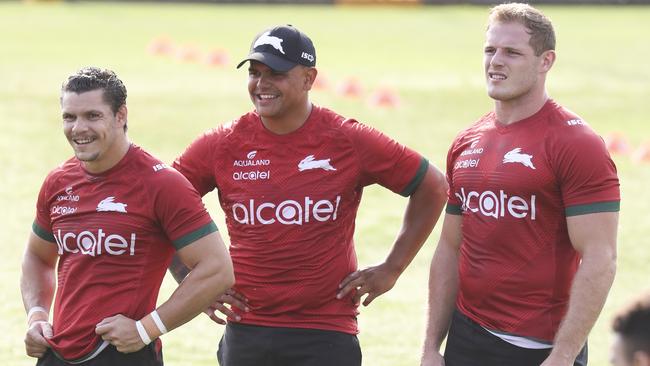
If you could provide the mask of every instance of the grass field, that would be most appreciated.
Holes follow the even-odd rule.
[[[129,89],[129,138],[169,162],[201,131],[238,116],[251,108],[245,88],[246,72],[233,67],[246,52],[256,31],[275,23],[291,23],[309,33],[316,45],[319,69],[330,81],[330,88],[312,92],[312,100],[376,127],[426,155],[442,169],[446,151],[456,132],[492,107],[484,91],[481,63],[486,8],[455,6],[386,8],[382,7],[248,6],[53,3],[47,4],[0,2],[0,112],[3,133],[0,137],[0,202],[5,202],[0,238],[5,248],[0,285],[0,362],[4,365],[31,365],[35,362],[24,355],[25,318],[18,285],[22,251],[33,219],[36,195],[46,172],[72,154],[61,133],[58,102],[60,82],[71,72],[85,65],[97,65],[115,69]],[[563,7],[544,6],[544,10],[554,19],[558,35],[558,60],[548,79],[548,90],[556,100],[582,115],[602,136],[617,131],[628,137],[632,146],[650,142],[650,66],[650,7],[595,6]],[[365,366],[417,365],[423,332],[428,264],[440,231],[436,230],[394,289],[363,310],[359,318]],[[619,235],[619,268],[616,280],[602,316],[590,336],[590,365],[607,365],[609,322],[613,311],[641,289],[650,287],[648,268],[650,261],[650,218],[648,214],[650,163],[638,164],[625,155],[615,155],[622,184],[623,199]],[[358,215],[356,239],[360,265],[371,265],[384,257],[399,226],[405,200],[382,189],[369,188]],[[216,365],[214,354],[222,329],[202,316],[164,337],[166,365]],[[178,45],[192,45],[203,52],[218,48],[229,51],[231,63],[223,68],[152,55],[145,50],[153,39],[165,35]],[[374,108],[365,103],[368,95],[382,85],[397,90],[402,104],[396,109]],[[364,85],[364,95],[357,99],[344,98],[335,92],[338,82],[354,76]],[[225,229],[214,193],[205,199],[221,228]],[[171,278],[166,278],[160,299],[166,299],[175,286]]]

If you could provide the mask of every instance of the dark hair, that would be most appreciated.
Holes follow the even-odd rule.
[[[650,292],[646,292],[644,295],[638,298],[622,310],[618,314],[614,319],[612,326],[614,332],[618,333],[623,338],[623,347],[626,358],[631,361],[634,353],[638,351],[642,351],[650,355]]]
[[[98,68],[96,67],[87,67],[79,70],[75,73],[69,76],[66,81],[62,84],[61,92],[73,92],[79,94],[85,92],[101,89],[104,91],[103,96],[104,100],[110,105],[114,115],[122,105],[126,104],[127,93],[126,88],[122,82],[112,70]]]
[[[527,4],[519,3],[508,3],[493,7],[490,11],[488,28],[493,23],[497,22],[504,23],[518,22],[526,27],[531,37],[529,43],[535,52],[535,56],[539,56],[544,52],[548,50],[555,50],[556,40],[553,26],[550,19],[537,9]]]

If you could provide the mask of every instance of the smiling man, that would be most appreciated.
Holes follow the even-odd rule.
[[[513,3],[496,6],[490,12],[483,55],[487,93],[494,101],[494,110],[457,136],[448,153],[447,178],[450,186],[448,203],[440,239],[430,269],[428,324],[421,365],[551,366],[587,365],[586,338],[601,310],[615,275],[616,263],[616,238],[620,195],[616,169],[601,138],[581,118],[549,98],[545,88],[546,77],[556,58],[554,27],[545,15],[529,5]],[[438,350],[446,336],[447,340],[444,359]]]
[[[83,365],[88,366],[123,366],[162,365],[162,346],[158,337],[190,320],[234,283],[232,264],[216,227],[205,209],[197,192],[183,176],[129,141],[126,134],[127,124],[126,88],[113,71],[91,67],[79,70],[64,82],[61,92],[61,107],[64,133],[76,155],[49,173],[38,196],[36,216],[23,259],[21,289],[28,325],[25,341],[27,355],[38,358],[37,366]],[[158,290],[174,252],[192,271],[170,298],[156,309]],[[54,297],[53,322],[49,323],[49,312]]]
[[[255,110],[200,136],[175,162],[174,166],[190,180],[202,195],[217,188],[229,231],[236,284],[213,308],[228,315],[228,323],[219,347],[218,358],[221,366],[357,366],[361,364],[361,354],[357,338],[357,307],[364,295],[364,306],[391,288],[430,234],[446,200],[446,183],[443,174],[428,163],[423,157],[372,128],[311,103],[308,94],[317,75],[315,49],[309,37],[293,26],[279,26],[263,31],[253,40],[249,56],[238,65],[248,64],[248,91]],[[399,194],[410,197],[401,228],[386,259],[378,265],[358,270],[353,240],[355,218],[364,186],[377,183]],[[181,279],[184,271],[181,265],[170,268]],[[223,323],[211,310],[212,320]]]

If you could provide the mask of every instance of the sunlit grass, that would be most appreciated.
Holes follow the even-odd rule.
[[[0,8],[0,113],[3,132],[0,136],[0,202],[4,202],[0,240],[6,249],[0,291],[3,330],[0,334],[0,357],[5,365],[34,365],[23,352],[25,321],[18,286],[21,256],[33,217],[37,192],[47,172],[71,154],[61,133],[58,101],[60,84],[69,73],[87,64],[115,69],[129,88],[129,138],[166,161],[172,161],[198,133],[251,109],[246,90],[246,72],[233,66],[246,53],[253,35],[270,24],[292,23],[310,34],[316,45],[319,70],[330,82],[330,89],[313,91],[312,100],[376,127],[426,155],[435,164],[444,170],[446,152],[455,134],[492,107],[484,92],[481,61],[486,8],[469,6],[411,7],[239,6],[63,3],[45,4],[2,2]],[[555,99],[583,116],[599,133],[622,132],[635,147],[650,140],[647,118],[650,114],[650,46],[650,8],[605,6],[553,7],[542,8],[555,20],[558,36],[558,60],[549,77],[548,90]],[[360,320],[364,365],[417,365],[423,333],[428,264],[437,240],[438,228],[392,291],[361,310]],[[608,325],[613,311],[640,289],[649,287],[646,267],[650,260],[650,215],[645,211],[650,198],[646,185],[650,182],[650,164],[636,164],[626,156],[615,156],[621,177],[623,198],[619,242],[619,266],[617,278],[603,314],[591,336],[590,365],[606,365],[609,339]],[[357,223],[356,239],[360,265],[370,265],[385,258],[399,225],[406,200],[375,186],[365,192]],[[216,365],[214,354],[222,329],[203,316],[164,336],[166,365]],[[219,48],[229,51],[232,63],[221,68],[149,54],[146,49],[150,41],[164,35],[177,45],[191,45],[203,52]],[[395,110],[371,108],[367,103],[368,95],[382,85],[398,91],[402,105]],[[347,99],[335,93],[338,83],[352,76],[360,79],[365,91],[360,99]],[[225,227],[214,193],[205,199],[225,236]],[[176,285],[166,277],[160,299],[166,299]]]

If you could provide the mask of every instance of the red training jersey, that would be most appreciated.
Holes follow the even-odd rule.
[[[77,158],[72,158],[50,173],[43,184],[38,198],[37,214],[33,227],[34,234],[57,245],[59,257],[57,269],[58,279],[54,308],[53,323],[54,337],[48,340],[53,350],[68,361],[81,361],[94,354],[103,344],[102,338],[95,334],[95,325],[105,318],[119,314],[134,319],[140,319],[155,308],[159,288],[175,249],[179,249],[216,230],[215,226],[196,191],[183,176],[133,144],[127,153],[116,166],[100,174],[89,174]]]
[[[241,322],[255,325],[332,330],[357,334],[356,307],[350,296],[340,300],[335,298],[339,283],[350,273],[357,269],[353,240],[355,219],[364,186],[376,183],[407,196],[413,192],[426,172],[429,163],[418,154],[372,128],[353,120],[348,120],[327,109],[314,106],[310,116],[298,130],[285,135],[276,135],[265,128],[258,114],[252,112],[202,135],[175,161],[174,167],[187,177],[203,196],[217,187],[221,206],[225,214],[231,242],[230,249],[236,280],[235,288],[249,299],[250,313],[240,312]]]
[[[601,138],[578,116],[550,100],[536,113],[530,117],[509,125],[501,125],[492,111],[457,136],[448,154],[447,173],[450,186],[447,213],[462,215],[462,241],[459,264],[460,286],[456,305],[460,311],[487,329],[551,343],[567,308],[571,284],[580,260],[569,239],[566,220],[567,216],[619,210],[620,194],[616,169]]]

